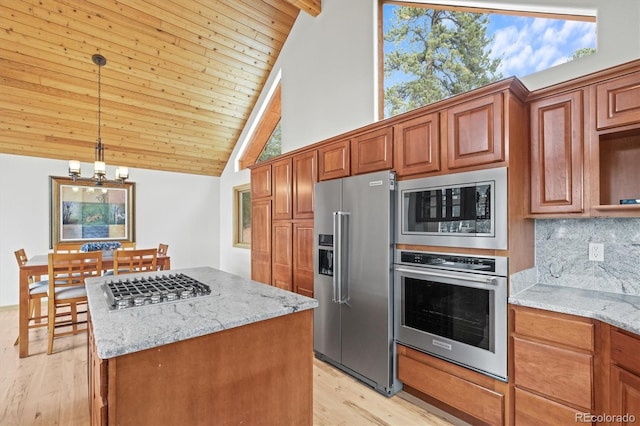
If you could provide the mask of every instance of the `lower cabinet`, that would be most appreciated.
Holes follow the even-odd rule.
[[[274,221],[272,228],[272,263],[271,267],[272,275],[272,285],[282,289],[295,292],[313,298],[313,220],[301,220],[299,221]]]
[[[614,329],[612,329],[610,338],[611,342],[611,356],[610,379],[611,383],[609,411],[612,415],[612,425],[630,425],[640,423],[640,337]]]
[[[565,424],[574,424],[581,419],[586,418],[589,424],[590,415],[595,413],[595,348],[596,326],[593,320],[562,314],[515,306],[513,310],[513,332],[511,337],[513,353],[514,419],[516,425]]]
[[[404,385],[405,391],[436,405],[447,404],[441,408],[470,422],[476,424],[479,420],[482,424],[497,425],[505,424],[506,395],[508,394],[508,384],[453,364],[401,345],[397,345],[398,361],[398,378]]]

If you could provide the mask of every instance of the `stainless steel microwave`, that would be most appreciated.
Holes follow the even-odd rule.
[[[507,211],[507,167],[496,168],[400,181],[397,184],[397,219],[396,242],[400,244],[411,244],[470,248],[507,249],[508,240]]]

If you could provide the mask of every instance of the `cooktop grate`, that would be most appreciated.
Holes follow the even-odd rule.
[[[110,281],[104,284],[104,290],[110,310],[117,310],[146,305],[163,303],[209,295],[211,291],[209,286],[185,274],[172,274],[119,279]]]

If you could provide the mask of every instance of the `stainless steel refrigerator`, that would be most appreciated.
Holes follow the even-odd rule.
[[[314,192],[315,258],[314,297],[320,302],[314,313],[314,350],[317,357],[334,365],[371,386],[387,396],[394,395],[402,386],[396,379],[393,333],[393,277],[392,273],[394,197],[395,177],[391,171],[367,174],[316,183]]]

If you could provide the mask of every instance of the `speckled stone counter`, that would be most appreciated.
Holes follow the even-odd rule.
[[[211,294],[195,298],[158,304],[110,311],[104,293],[102,284],[115,277],[103,277],[87,280],[87,289],[89,306],[98,356],[102,359],[109,359],[118,356],[196,337],[317,307],[319,303],[314,299],[289,292],[208,267],[201,267],[159,272],[156,274],[167,273],[182,273],[211,286]],[[150,274],[129,274],[128,278]]]
[[[524,306],[596,319],[636,334],[640,335],[640,296],[583,289],[553,285],[536,284],[514,294],[509,297],[509,303]]]

